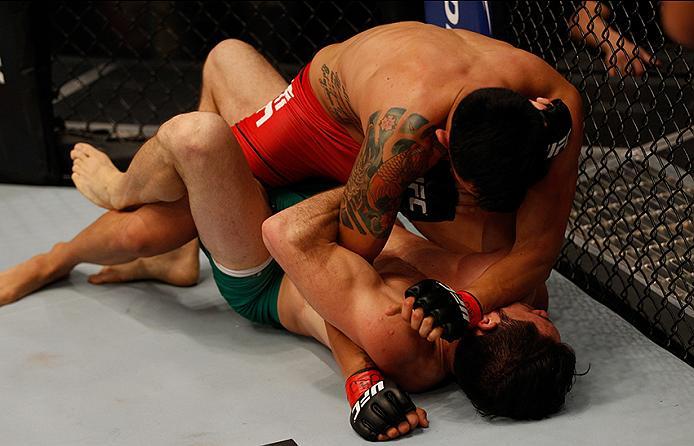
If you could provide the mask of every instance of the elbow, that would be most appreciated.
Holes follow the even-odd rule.
[[[541,263],[540,266],[542,273],[542,283],[546,282],[550,277],[556,259],[553,259],[553,260],[546,262]]]
[[[581,95],[579,91],[573,85],[569,84],[566,88],[562,95],[564,100],[567,104],[571,111],[573,122],[582,125],[584,117],[583,112],[583,100]]]
[[[544,253],[537,260],[538,269],[542,274],[542,281],[544,282],[549,279],[552,270],[556,262],[559,252],[558,250],[549,249]]]
[[[514,251],[522,251],[528,268],[532,271],[535,271],[539,278],[540,276],[543,282],[549,278],[561,248],[561,243],[557,244],[552,242],[550,243],[537,243],[531,244],[527,244],[514,247]]]
[[[556,256],[544,254],[538,255],[533,259],[533,264],[534,268],[537,272],[537,277],[544,283],[549,279],[552,270],[556,261]]]
[[[583,124],[585,116],[584,114],[583,99],[580,93],[576,88],[572,86],[573,90],[571,98],[572,101],[575,105],[575,120],[582,132]]]
[[[267,249],[274,258],[279,261],[283,254],[291,244],[286,241],[290,239],[290,234],[288,234],[288,230],[291,226],[287,224],[281,213],[268,217],[263,223],[261,228],[263,241]]]

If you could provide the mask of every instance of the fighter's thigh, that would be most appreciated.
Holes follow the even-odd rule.
[[[177,172],[183,180],[187,189],[191,212],[202,241],[217,263],[231,270],[244,270],[259,265],[270,256],[262,241],[261,224],[271,213],[266,193],[263,188],[254,177],[239,145],[227,123],[217,113],[193,112],[174,117],[161,126],[157,135],[168,156],[172,157]]]
[[[209,53],[203,68],[203,103],[205,99],[204,94],[210,94],[217,110],[229,124],[233,124],[254,113],[284,90],[288,84],[276,70],[268,63],[266,59],[251,46],[239,40],[233,39],[227,39],[216,45]]]

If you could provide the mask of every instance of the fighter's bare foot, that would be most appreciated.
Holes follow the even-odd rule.
[[[191,286],[197,284],[199,276],[199,262],[196,248],[194,253],[185,247],[159,256],[138,259],[124,264],[104,267],[100,272],[89,277],[89,283],[96,284],[115,283],[142,280],[156,280],[177,286]]]
[[[87,143],[77,143],[70,154],[73,161],[72,174],[72,179],[78,189],[82,194],[96,205],[106,209],[118,210],[123,208],[118,197],[118,186],[124,175],[113,164],[107,155]]]
[[[0,306],[6,305],[16,301],[37,290],[69,274],[70,269],[62,270],[56,269],[54,263],[49,258],[49,254],[41,254],[0,273]]]

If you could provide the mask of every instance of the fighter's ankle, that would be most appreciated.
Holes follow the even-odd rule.
[[[126,194],[125,179],[125,174],[121,172],[117,172],[109,179],[109,183],[107,187],[110,208],[114,210],[122,210],[132,205]]]
[[[41,269],[41,275],[47,279],[62,276],[68,273],[73,268],[75,264],[71,251],[69,242],[57,242],[48,253],[38,255],[34,257],[37,267]]]

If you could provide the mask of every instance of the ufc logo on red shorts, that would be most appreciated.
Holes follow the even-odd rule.
[[[282,108],[288,101],[294,97],[293,92],[292,84],[290,84],[278,97],[268,103],[264,108],[264,113],[262,117],[256,121],[256,127],[259,127],[267,121],[272,115],[276,111]]]

